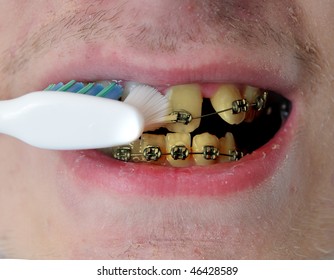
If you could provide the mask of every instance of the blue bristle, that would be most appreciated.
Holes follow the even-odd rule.
[[[93,95],[93,96],[97,95],[100,91],[104,89],[104,86],[100,84],[96,84],[85,94],[89,95]]]
[[[103,85],[99,83],[94,84],[88,91],[83,93],[84,94],[96,96],[96,95],[101,94],[98,96],[105,98],[117,100],[119,100],[122,95],[124,90],[122,86],[114,82],[113,83],[109,85],[110,89],[108,91],[108,86]],[[72,80],[64,86],[64,83],[61,82],[54,85],[50,85],[44,90],[51,91],[57,91],[60,89],[62,90],[58,92],[65,92],[63,91],[77,93],[81,90],[87,86],[84,83],[80,82],[76,82],[72,85],[69,84],[75,82]],[[66,89],[66,85],[71,87]],[[102,92],[103,90],[107,92]],[[61,89],[63,86],[63,90]]]
[[[122,96],[123,92],[123,87],[121,85],[117,84],[115,84],[115,86],[108,91],[105,95],[104,97],[106,98],[110,98],[111,99],[117,100]]]
[[[81,82],[78,82],[76,83],[71,87],[67,90],[67,92],[71,92],[75,93],[82,89],[84,86],[85,85]]]
[[[61,81],[60,83],[57,84],[50,90],[55,91],[56,91],[64,85]]]

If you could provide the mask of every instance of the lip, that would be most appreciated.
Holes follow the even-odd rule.
[[[57,152],[62,160],[58,169],[70,170],[72,185],[86,191],[97,189],[112,193],[137,195],[160,196],[172,196],[189,195],[208,196],[224,195],[242,190],[256,188],[265,180],[271,177],[283,163],[293,139],[293,128],[297,119],[296,108],[296,70],[293,63],[286,63],[281,59],[275,63],[271,60],[270,65],[262,55],[252,53],[250,60],[250,51],[230,49],[212,50],[211,55],[203,55],[198,62],[191,64],[191,57],[196,57],[197,53],[193,52],[191,56],[184,57],[179,53],[176,59],[171,59],[170,55],[155,55],[138,53],[134,50],[123,49],[121,54],[107,49],[102,51],[100,46],[95,45],[89,46],[85,45],[70,58],[69,65],[65,67],[60,63],[50,65],[61,65],[52,69],[46,69],[40,80],[41,88],[51,83],[61,81],[65,82],[71,79],[86,81],[119,79],[136,81],[154,86],[169,85],[198,82],[203,83],[233,83],[250,85],[267,89],[278,92],[293,102],[293,108],[288,119],[274,137],[265,145],[237,162],[216,164],[205,167],[194,166],[187,168],[176,168],[146,164],[126,163],[112,159],[95,150]]]
[[[238,162],[224,163],[215,164],[207,167],[194,166],[185,168],[177,168],[162,166],[139,163],[126,163],[112,159],[95,150],[77,151],[69,151],[61,152],[61,156],[67,167],[67,169],[73,171],[75,184],[84,191],[90,191],[92,188],[102,190],[106,192],[121,194],[156,196],[162,197],[171,196],[186,196],[190,195],[203,196],[211,196],[226,195],[232,193],[259,186],[265,179],[273,175],[276,169],[281,166],[288,153],[289,144],[293,136],[292,130],[295,117],[292,113],[288,120],[282,127],[273,139],[259,149],[248,155]]]
[[[80,81],[112,80],[128,80],[146,84],[156,87],[192,83],[221,83],[244,84],[271,90],[286,96],[296,90],[297,69],[290,55],[277,57],[268,59],[269,54],[242,49],[233,49],[229,48],[211,49],[207,54],[200,50],[185,54],[181,52],[174,57],[168,54],[155,54],[145,53],[131,48],[127,49],[123,48],[121,53],[105,46],[103,50],[101,45],[93,44],[84,46],[76,48],[74,53],[69,49],[70,57],[61,59],[67,61],[66,65],[58,61],[59,53],[48,53],[49,64],[42,62],[43,66],[38,85],[42,89],[51,83],[60,81],[65,82],[72,79]]]

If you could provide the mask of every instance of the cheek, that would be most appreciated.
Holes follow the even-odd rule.
[[[303,11],[303,19],[309,31],[315,39],[320,50],[324,55],[326,63],[334,65],[334,53],[333,55],[334,33],[333,27],[334,21],[334,5],[333,1],[322,1],[321,6],[317,1],[311,0],[303,1],[305,0],[298,0],[299,4]],[[321,30],[321,32],[318,31]]]
[[[59,205],[55,191],[55,177],[52,167],[53,158],[47,152],[30,147],[20,142],[4,136],[0,136],[0,179],[1,183],[0,190],[0,250],[9,257],[31,257],[46,252],[63,238],[61,233],[66,221],[66,216]],[[59,246],[64,246],[62,241]]]

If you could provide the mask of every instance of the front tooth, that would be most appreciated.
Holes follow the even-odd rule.
[[[167,153],[171,153],[172,149],[178,146],[182,149],[182,147],[185,147],[190,153],[191,137],[189,133],[168,133],[166,136],[166,147]],[[168,162],[174,167],[186,167],[190,165],[191,164],[189,156],[184,159],[185,160],[179,159],[175,160],[171,155],[168,155],[167,158]]]
[[[199,85],[193,84],[186,85],[181,85],[173,86],[169,88],[166,95],[168,96],[172,110],[173,111],[181,110],[185,110],[190,113],[193,117],[197,117],[201,116],[203,98],[201,92]],[[196,119],[187,124],[177,123],[169,124],[165,127],[170,131],[184,133],[188,132],[192,132],[199,127],[200,123],[200,119]]]
[[[233,151],[236,149],[236,146],[233,134],[229,132],[228,132],[224,135],[226,136],[221,138],[220,137],[219,142],[220,162],[226,162],[231,161],[231,158],[227,156],[223,156],[225,155],[229,155]]]
[[[198,152],[202,153],[203,151],[204,146],[212,146],[218,149],[219,145],[219,141],[217,137],[208,133],[205,133],[194,136],[193,139],[192,148],[192,152]],[[206,166],[212,164],[214,164],[216,161],[212,159],[205,159],[203,154],[198,155],[194,154],[193,157],[197,165],[201,165]]]
[[[218,88],[218,89],[215,94],[211,97],[211,103],[213,107],[217,112],[220,111],[231,108],[232,106],[233,101],[242,99],[241,95],[238,89],[238,88],[233,85],[223,85]],[[220,117],[225,121],[230,124],[238,124],[242,122],[245,118],[245,112],[242,112],[238,114],[233,114],[232,110],[230,110],[225,112],[219,113]]]
[[[259,88],[252,87],[250,86],[246,86],[243,92],[243,96],[249,103],[250,104],[254,104],[255,101],[258,96],[260,96],[260,92]],[[256,116],[257,112],[257,111],[252,108],[250,108],[246,114],[245,118],[245,122],[252,122]]]

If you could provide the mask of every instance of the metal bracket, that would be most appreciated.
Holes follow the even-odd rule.
[[[249,102],[245,99],[239,99],[241,100],[236,100],[232,102],[232,110],[233,114],[238,114],[242,112],[247,112],[249,109]]]
[[[231,161],[237,161],[241,159],[244,155],[243,153],[237,150],[233,150],[235,151],[231,151],[230,154]]]
[[[175,160],[185,160],[189,155],[189,151],[187,147],[182,145],[172,146],[170,153],[171,157]]]
[[[147,161],[156,161],[161,158],[162,155],[161,150],[158,146],[147,146],[143,151],[143,155]]]
[[[131,160],[131,147],[129,146],[123,146],[121,147],[117,147],[113,152],[113,156],[114,158],[119,160],[124,161],[126,162]]]
[[[203,157],[208,160],[213,160],[217,159],[217,158],[219,155],[219,151],[216,147],[212,146],[204,146],[203,149]]]
[[[176,115],[176,120],[172,122],[178,123],[181,123],[186,125],[189,124],[192,120],[193,119],[191,114],[188,112],[184,110],[179,110],[181,111],[175,111],[170,114],[172,115]]]

